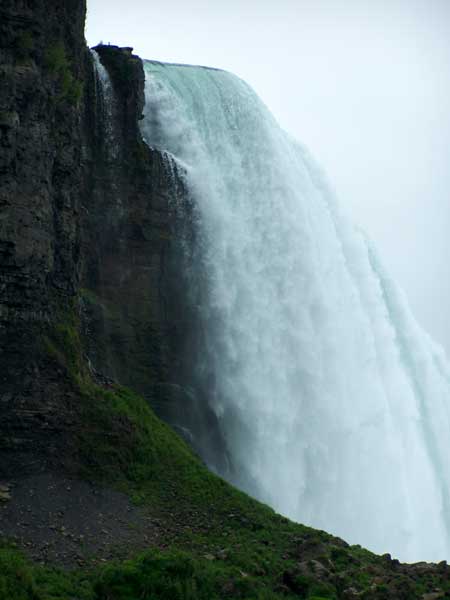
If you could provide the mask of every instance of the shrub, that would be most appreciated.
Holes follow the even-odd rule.
[[[16,600],[32,600],[36,597],[35,586],[30,567],[23,558],[12,549],[7,547],[2,547],[0,550],[0,598],[10,598]]]
[[[81,99],[83,90],[83,83],[74,77],[69,59],[68,60],[64,46],[60,41],[48,48],[45,54],[45,64],[50,73],[54,74],[58,79],[61,90],[57,100],[66,100],[73,105],[78,105]]]
[[[55,73],[60,73],[68,70],[70,66],[69,62],[67,58],[64,46],[62,43],[58,42],[47,49],[45,53],[45,62],[46,66],[50,72]]]

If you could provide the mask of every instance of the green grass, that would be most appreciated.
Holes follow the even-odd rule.
[[[133,560],[110,564],[84,574],[80,572],[70,572],[33,565],[25,560],[21,554],[10,548],[0,548],[0,600],[7,600],[163,600],[220,600],[228,597],[252,600],[274,600],[287,597],[277,594],[266,587],[263,581],[248,576],[237,569],[230,568],[226,565],[192,557],[185,552],[177,551],[157,552],[145,552]]]
[[[21,555],[9,548],[0,548],[0,599],[14,598],[16,600],[26,600],[29,598],[35,598],[36,587],[31,568]]]
[[[44,58],[44,62],[47,69],[55,78],[58,83],[59,91],[57,98],[57,102],[66,101],[73,105],[78,105],[81,99],[83,91],[83,83],[74,76],[71,63],[67,56],[63,42],[57,42],[47,48]]]

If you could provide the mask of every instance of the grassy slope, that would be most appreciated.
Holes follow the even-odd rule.
[[[107,389],[94,384],[84,366],[77,329],[73,322],[59,326],[45,342],[45,348],[67,372],[78,389],[83,427],[79,434],[80,463],[83,467],[83,476],[98,480],[126,492],[137,502],[150,506],[167,529],[167,544],[164,550],[150,550],[132,559],[76,572],[67,572],[29,563],[14,546],[0,546],[0,600],[77,600],[198,599],[211,600],[228,597],[266,600],[278,598],[330,599],[347,598],[422,598],[422,594],[437,589],[450,591],[450,578],[445,564],[430,569],[405,567],[387,557],[378,557],[357,546],[351,547],[325,533],[293,523],[237,490],[206,470],[184,442],[167,426],[157,418],[144,400],[127,389],[115,385]]]

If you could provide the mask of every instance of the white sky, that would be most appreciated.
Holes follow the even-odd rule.
[[[267,104],[282,126],[310,148],[326,170],[343,204],[356,222],[362,225],[377,245],[387,267],[407,293],[416,316],[423,326],[450,351],[450,319],[447,315],[450,299],[450,167],[450,0],[170,0],[154,2],[141,0],[88,0],[87,41],[92,46],[100,41],[132,46],[141,57],[171,62],[202,64],[227,69],[245,79]]]

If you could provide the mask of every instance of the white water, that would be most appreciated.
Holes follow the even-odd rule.
[[[113,85],[107,69],[103,65],[97,52],[93,48],[90,50],[93,60],[95,75],[94,81],[95,83],[95,91],[102,113],[102,132],[104,157],[109,161],[115,161],[119,156],[119,148],[117,132],[116,101]]]
[[[389,552],[405,561],[450,559],[449,527],[450,439],[450,369],[443,353],[417,325],[400,291],[381,266],[373,248],[345,217],[318,166],[305,149],[281,130],[269,112],[248,86],[230,73],[208,69],[146,62],[146,115],[142,131],[149,144],[170,152],[186,170],[187,183],[195,203],[197,238],[196,270],[202,275],[191,283],[203,282],[201,313],[205,361],[197,365],[197,379],[204,378],[211,405],[217,415],[234,464],[233,481],[289,517],[336,534],[379,552]]]

